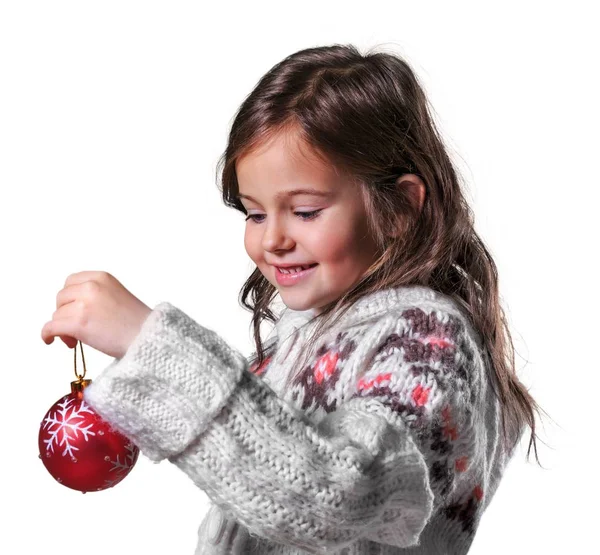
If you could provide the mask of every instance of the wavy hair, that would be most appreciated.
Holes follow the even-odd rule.
[[[238,109],[231,127],[226,148],[216,166],[222,182],[219,186],[225,205],[248,214],[238,197],[239,189],[235,165],[240,158],[281,133],[295,132],[312,152],[360,185],[368,218],[368,227],[378,247],[378,258],[357,283],[337,300],[322,308],[312,341],[308,342],[304,352],[308,353],[322,330],[333,325],[359,298],[383,289],[416,284],[427,286],[453,298],[468,316],[484,342],[484,353],[493,374],[491,381],[502,408],[502,422],[505,447],[512,453],[527,423],[531,430],[527,459],[533,444],[538,464],[534,413],[541,409],[516,374],[512,339],[499,296],[497,267],[490,253],[475,230],[473,215],[462,190],[462,179],[450,159],[431,115],[433,111],[415,73],[408,63],[395,54],[370,50],[363,56],[354,45],[336,45],[302,49],[273,66],[260,80]],[[260,325],[265,319],[275,323],[276,318],[271,309],[277,290],[256,267],[240,290],[240,304],[251,312],[258,365],[266,359],[266,353],[260,335]],[[421,210],[415,208],[404,188],[396,186],[397,179],[408,172],[419,176],[426,185],[426,198]]]

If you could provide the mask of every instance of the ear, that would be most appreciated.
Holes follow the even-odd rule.
[[[405,174],[397,178],[396,183],[397,186],[406,188],[412,203],[420,214],[425,200],[426,190],[425,184],[420,177],[414,174]]]
[[[424,183],[420,177],[414,174],[404,174],[396,179],[396,186],[405,188],[408,193],[410,200],[413,205],[419,212],[422,210],[426,194],[426,188]],[[403,227],[399,225],[399,227],[387,233],[388,237],[397,237],[400,233],[399,228]]]

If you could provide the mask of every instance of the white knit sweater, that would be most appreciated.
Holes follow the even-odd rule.
[[[259,368],[226,343],[221,337],[167,302],[156,305],[123,358],[114,360],[83,394],[93,409],[136,444],[151,461],[167,459],[188,475],[214,502],[200,527],[197,554],[413,554],[467,554],[482,514],[492,498],[510,455],[502,448],[499,404],[492,390],[479,336],[453,300],[424,286],[410,286],[376,292],[358,301],[319,342],[304,368],[297,368],[298,353],[314,324],[314,311],[285,310],[274,328],[274,340],[267,342],[269,356]]]

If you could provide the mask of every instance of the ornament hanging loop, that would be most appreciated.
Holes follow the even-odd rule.
[[[77,345],[75,346],[74,353],[74,366],[75,376],[77,377],[77,381],[71,381],[71,389],[73,393],[77,393],[81,394],[84,388],[90,384],[92,380],[84,379],[86,372],[85,357],[84,359],[83,347],[81,341],[77,341],[77,343],[80,347],[83,364],[83,374],[79,375],[77,372]]]
[[[77,374],[77,345],[75,346],[74,353],[74,366],[75,376],[79,379],[77,380],[81,382],[84,379],[86,372],[85,360],[83,351],[83,347],[81,341],[78,340],[77,343],[80,347],[84,370],[82,375]]]

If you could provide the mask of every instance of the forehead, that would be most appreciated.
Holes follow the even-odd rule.
[[[336,168],[321,157],[309,146],[294,135],[288,134],[279,134],[272,138],[238,159],[236,163],[236,172],[240,191],[239,198],[246,198],[259,195],[268,195],[280,199],[293,193],[300,194],[314,194],[331,192],[339,186],[339,176]]]

